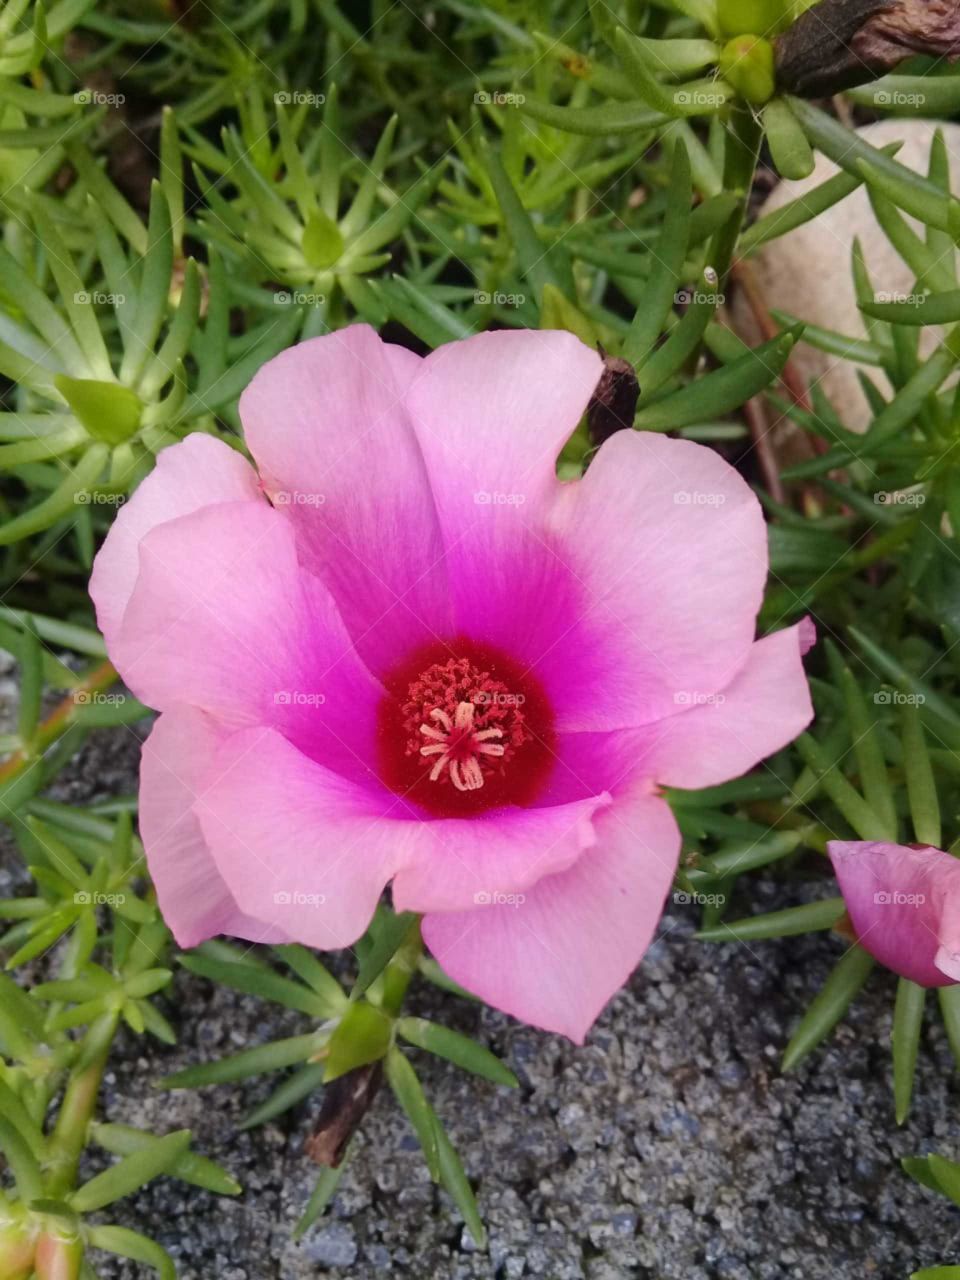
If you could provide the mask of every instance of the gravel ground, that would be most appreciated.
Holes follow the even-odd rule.
[[[519,1091],[497,1089],[423,1055],[418,1063],[429,1095],[463,1157],[490,1232],[489,1252],[477,1252],[446,1196],[431,1186],[411,1133],[385,1093],[368,1116],[331,1211],[298,1245],[290,1234],[316,1175],[302,1152],[318,1100],[253,1133],[236,1134],[235,1120],[267,1091],[263,1083],[160,1094],[150,1084],[165,1072],[303,1028],[299,1019],[180,972],[167,1010],[180,1029],[176,1050],[130,1036],[121,1040],[107,1082],[105,1109],[110,1119],[166,1130],[192,1127],[197,1149],[222,1161],[246,1187],[241,1198],[221,1199],[164,1179],[125,1203],[113,1219],[156,1236],[177,1259],[181,1280],[297,1280],[315,1275],[360,1280],[384,1273],[421,1280],[515,1280],[529,1276],[558,1280],[902,1280],[915,1268],[960,1258],[960,1215],[946,1201],[916,1186],[899,1170],[899,1157],[931,1150],[960,1154],[955,1082],[942,1028],[933,1018],[924,1031],[912,1119],[899,1132],[893,1123],[888,1043],[894,984],[877,975],[829,1045],[785,1079],[776,1068],[786,1038],[839,951],[830,936],[718,947],[693,942],[694,909],[674,907],[634,981],[610,1005],[583,1049],[518,1025],[503,1016],[421,986],[413,993],[412,1009],[478,1035],[519,1074]],[[127,730],[97,734],[58,786],[58,797],[75,801],[130,792],[136,783],[137,741]],[[799,890],[753,881],[743,911],[797,902]],[[0,847],[0,897],[16,880],[15,855]],[[103,1280],[132,1280],[144,1272],[106,1260],[98,1269]]]

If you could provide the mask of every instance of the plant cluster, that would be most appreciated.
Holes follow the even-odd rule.
[[[128,796],[84,808],[55,802],[48,791],[93,729],[145,724],[150,711],[117,684],[85,589],[98,542],[162,449],[195,431],[244,451],[236,400],[260,366],[290,344],[362,320],[423,351],[491,327],[564,328],[632,370],[637,384],[621,426],[711,443],[755,483],[769,518],[771,577],[761,622],[766,631],[811,615],[821,641],[808,659],[817,714],[812,730],[743,780],[669,797],[685,839],[678,891],[705,903],[700,937],[719,942],[835,930],[838,964],[788,1040],[783,1068],[793,1069],[838,1023],[875,966],[869,951],[845,935],[845,903],[829,884],[828,840],[914,841],[960,854],[960,469],[960,278],[957,263],[960,210],[942,134],[920,174],[851,130],[850,112],[948,117],[960,110],[960,79],[943,57],[944,31],[914,30],[910,4],[895,5],[904,32],[895,70],[877,58],[826,83],[808,32],[837,10],[830,0],[439,1],[420,6],[311,0],[185,5],[176,0],[5,0],[0,10],[0,642],[20,674],[19,718],[0,739],[0,814],[22,856],[24,892],[1,903],[0,976],[0,1274],[8,1280],[89,1280],[104,1249],[172,1278],[173,1261],[150,1239],[102,1222],[100,1211],[161,1174],[230,1196],[241,1188],[179,1133],[157,1135],[106,1122],[99,1110],[100,1083],[117,1033],[175,1039],[162,1005],[176,966],[302,1014],[303,1033],[188,1069],[164,1084],[193,1087],[280,1072],[274,1093],[244,1121],[255,1127],[327,1088],[313,1154],[325,1168],[299,1228],[305,1231],[331,1199],[362,1112],[384,1079],[410,1121],[433,1179],[448,1191],[478,1243],[485,1234],[470,1184],[418,1079],[409,1050],[428,1050],[501,1086],[515,1083],[509,1070],[476,1041],[402,1011],[412,978],[454,986],[422,948],[418,919],[383,906],[338,979],[305,947],[240,948],[218,941],[178,954],[157,909]],[[761,309],[766,339],[753,348],[729,324],[727,295],[748,283],[751,257],[865,186],[881,229],[916,281],[911,296],[885,300],[856,242],[849,263],[867,336],[834,332],[781,309]],[[862,380],[873,421],[855,433],[819,386],[803,387],[790,358],[800,342],[885,376]],[[907,1116],[926,1003],[926,989],[900,977],[893,1020],[894,1115]],[[760,166],[789,179],[810,175],[818,152],[839,171],[773,214],[753,219],[750,198]],[[779,875],[808,901],[772,914],[729,918],[740,876]],[[957,1165],[935,1155],[905,1162],[912,1177],[960,1202]],[[600,442],[589,413],[560,457],[560,476],[581,476]],[[941,987],[938,1010],[960,1063],[960,986]],[[353,1114],[335,1087],[346,1076],[364,1086]],[[867,4],[846,42],[867,40],[876,16]],[[783,422],[795,427],[790,457],[778,447]],[[87,1148],[115,1160],[91,1175]],[[919,340],[931,325],[941,331],[932,351]],[[960,1266],[917,1274],[958,1277]]]

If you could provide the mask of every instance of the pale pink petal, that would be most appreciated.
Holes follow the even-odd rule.
[[[376,709],[384,691],[359,659],[328,592],[298,566],[293,529],[269,504],[223,503],[158,526],[140,542],[141,572],[110,654],[127,683],[142,700],[161,710],[185,702],[214,714],[229,725],[274,724],[312,756],[356,778],[376,780]]]
[[[215,862],[242,911],[302,943],[327,950],[350,945],[365,931],[386,883],[402,865],[421,824],[390,821],[392,811],[402,815],[402,804],[394,797],[378,795],[311,761],[272,729],[247,729],[234,734],[217,753],[196,811]]]
[[[369,326],[357,325],[294,346],[264,365],[241,396],[240,411],[246,438],[273,502],[296,529],[302,561],[328,586],[363,657],[381,675],[406,650],[450,634],[451,622],[441,536],[421,452],[407,414],[403,396],[424,362],[407,351],[385,344]]]
[[[676,869],[681,834],[665,801],[636,787],[596,817],[598,843],[567,870],[543,879],[513,903],[481,906],[474,911],[427,915],[423,925],[425,940],[445,972],[491,1005],[533,1025],[564,1034],[579,1044],[605,1004],[626,981],[651,941]]]
[[[947,985],[960,979],[960,862],[948,853],[927,846],[915,848],[882,842],[833,842],[827,846],[857,939],[881,964],[902,976],[926,987]]]
[[[555,330],[489,331],[439,348],[424,359],[421,374],[411,383],[407,397],[411,417],[427,463],[448,551],[465,535],[472,544],[494,538],[496,520],[506,507],[519,506],[535,512],[557,490],[556,460],[564,444],[576,428],[603,370],[599,355],[569,333]]]
[[[582,481],[566,486],[549,520],[554,549],[582,588],[581,616],[576,620],[577,649],[582,649],[594,634],[602,678],[581,689],[560,709],[562,730],[600,730],[651,722],[676,713],[679,698],[699,699],[726,687],[748,661],[767,570],[766,530],[759,502],[741,477],[716,452],[694,443],[645,432],[619,431],[603,445]],[[558,644],[543,665],[557,664],[557,680],[567,659],[565,649]]]
[[[509,808],[466,819],[438,819],[422,825],[413,844],[410,862],[399,871],[393,885],[393,900],[397,910],[432,911],[457,911],[492,902],[527,889],[545,876],[568,868],[596,843],[596,816],[610,804],[610,795],[595,794],[568,804],[539,808]]]
[[[681,712],[646,729],[640,768],[659,783],[673,787],[696,789],[716,785],[747,772],[762,760],[792,741],[813,719],[813,710],[802,662],[804,631],[802,622],[755,642],[741,671],[727,687],[698,701],[684,699]]]
[[[153,471],[141,483],[129,501],[121,507],[94,562],[89,588],[96,608],[98,624],[110,649],[139,573],[139,542],[153,527],[209,505],[247,499],[263,503],[257,473],[242,456],[223,442],[202,433],[193,433],[182,442],[160,451]]]
[[[139,826],[160,908],[180,947],[190,948],[221,932],[258,942],[286,941],[284,932],[242,912],[219,873],[207,847],[193,809],[215,756],[228,734],[200,711],[178,707],[160,716],[143,748],[140,785]]]

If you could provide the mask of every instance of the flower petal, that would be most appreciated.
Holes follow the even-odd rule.
[[[142,750],[139,825],[149,867],[163,916],[181,947],[188,948],[222,932],[257,942],[278,942],[287,940],[283,931],[243,914],[218,872],[192,807],[204,790],[204,777],[210,773],[212,759],[228,735],[209,717],[191,708],[175,708],[159,717]]]
[[[648,723],[676,713],[679,698],[695,700],[725,688],[745,664],[751,648],[767,570],[766,532],[759,502],[741,477],[712,449],[646,432],[620,431],[604,443],[582,481],[566,486],[551,515],[550,530],[559,539],[559,553],[584,589],[583,614],[574,633],[581,652],[593,633],[599,676],[564,711],[562,730],[600,730]],[[558,644],[537,670],[567,665],[567,647]]]
[[[827,846],[857,939],[883,966],[925,987],[946,985],[960,979],[960,862],[948,853],[927,846],[916,848],[881,842],[833,842]]]
[[[445,345],[427,357],[407,396],[409,409],[427,464],[443,536],[456,633],[501,649],[531,668],[565,636],[564,660],[573,661],[580,648],[577,621],[583,609],[582,589],[545,526],[546,511],[563,489],[556,475],[556,458],[579,422],[603,369],[599,355],[567,332],[501,330]],[[576,680],[562,676],[565,698],[582,699]],[[561,691],[558,683],[546,691],[554,703]]]
[[[212,779],[196,808],[201,827],[220,872],[244,913],[278,928],[295,941],[328,950],[351,944],[364,932],[387,882],[408,856],[403,837],[414,838],[420,824],[388,821],[390,807],[401,805],[396,796],[376,795],[310,760],[273,729],[247,729],[234,734],[217,753]]]
[[[572,335],[563,331],[512,330],[487,332],[440,347],[424,359],[421,374],[412,381],[407,394],[409,410],[427,465],[448,550],[454,549],[465,533],[473,546],[476,534],[486,541],[492,534],[497,514],[510,505],[534,509],[557,490],[556,460],[564,444],[576,428],[603,370],[600,356]],[[521,499],[517,502],[497,501],[508,496]]]
[[[648,740],[640,767],[660,784],[690,789],[713,786],[739,776],[794,739],[813,719],[813,710],[801,656],[806,632],[803,622],[753,643],[745,666],[728,686],[718,693],[707,695],[705,701],[651,726],[652,740]]]
[[[475,911],[427,915],[423,925],[425,941],[448,975],[489,1003],[535,1026],[561,1033],[580,1044],[604,1005],[625,981],[650,944],[674,875],[680,848],[680,834],[667,804],[647,790],[635,788],[597,818],[598,843],[566,871],[543,878],[514,904],[480,906]]]
[[[154,470],[141,483],[129,502],[120,509],[105,541],[94,562],[89,589],[96,608],[98,624],[111,650],[139,571],[139,543],[153,527],[210,505],[247,499],[264,503],[256,473],[241,455],[220,440],[196,432],[183,441],[159,452]]]
[[[468,819],[442,819],[423,824],[413,845],[414,850],[406,867],[399,871],[393,885],[393,903],[398,910],[431,911],[458,911],[497,901],[527,889],[546,876],[568,868],[596,843],[595,816],[610,804],[610,795],[596,794],[565,805],[541,808],[510,808]]]
[[[229,725],[275,724],[308,753],[355,777],[374,780],[376,709],[383,690],[358,658],[328,592],[298,566],[293,530],[285,519],[266,504],[223,503],[158,526],[140,542],[140,574],[111,652],[124,679],[143,701],[161,710],[183,702],[213,713]]]
[[[269,495],[296,530],[302,561],[328,586],[361,653],[380,675],[396,660],[396,653],[450,634],[450,615],[440,533],[423,459],[404,404],[404,392],[425,362],[403,349],[385,344],[370,326],[355,325],[292,347],[264,365],[241,396],[240,413],[248,445],[255,457]]]

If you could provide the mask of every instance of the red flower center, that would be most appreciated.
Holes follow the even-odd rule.
[[[446,817],[467,816],[506,805],[528,805],[536,798],[554,760],[553,715],[546,695],[534,676],[513,660],[493,648],[460,638],[448,644],[440,642],[418,650],[389,677],[379,714],[380,773],[387,786],[433,815]]]

